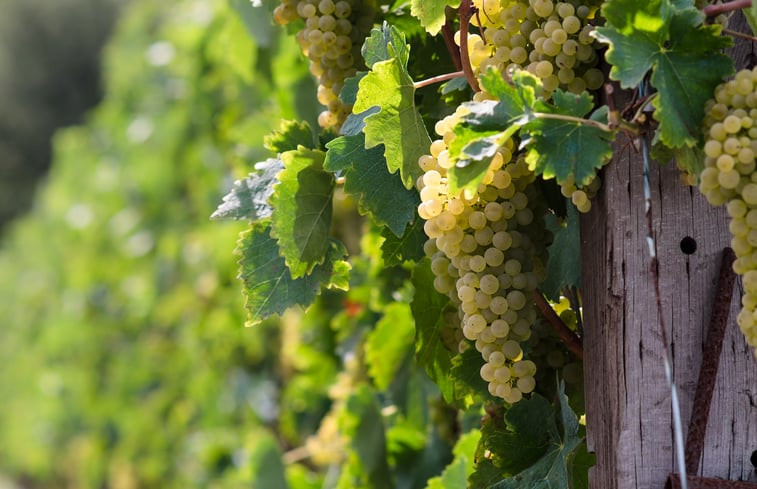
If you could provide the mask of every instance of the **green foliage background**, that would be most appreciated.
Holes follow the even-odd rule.
[[[8,220],[28,209],[32,203],[37,182],[48,170],[52,154],[51,137],[58,127],[81,123],[84,113],[101,99],[100,52],[111,32],[122,3],[115,0],[0,0],[0,144],[0,231]]]
[[[247,330],[230,244],[241,229],[239,225],[212,223],[208,219],[235,171],[245,173],[245,162],[262,154],[262,139],[271,122],[282,117],[312,119],[316,108],[298,99],[298,94],[315,90],[296,46],[244,2],[186,0],[166,3],[134,0],[127,5],[105,58],[106,93],[104,101],[89,117],[86,125],[58,132],[54,146],[54,166],[30,214],[7,229],[0,254],[0,473],[33,488],[93,487],[278,487],[259,480],[258,465],[270,466],[279,449],[268,427],[275,424],[275,399],[285,380],[273,355],[280,340],[272,322]]]

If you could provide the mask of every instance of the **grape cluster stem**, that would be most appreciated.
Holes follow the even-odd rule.
[[[462,65],[462,69],[465,74],[466,79],[474,92],[479,92],[480,88],[472,67],[469,55],[468,44],[468,33],[470,21],[472,15],[471,10],[471,1],[463,0],[459,8],[460,24],[460,47],[459,51]]]
[[[757,42],[757,37],[744,33],[725,28],[721,30],[723,31],[722,32],[731,36],[746,39],[755,42]]]
[[[416,82],[413,85],[415,89],[421,88],[426,86],[456,78],[465,76],[465,73],[462,71],[458,71],[435,76],[427,79]]]
[[[552,326],[555,332],[569,350],[579,359],[583,360],[583,348],[582,341],[560,318],[545,299],[540,291],[537,289],[533,295],[536,306],[547,320]]]
[[[452,18],[448,16],[445,23],[442,27],[441,31],[446,46],[456,70],[462,71],[462,65],[460,57],[460,52],[454,41],[454,31],[452,22]]]

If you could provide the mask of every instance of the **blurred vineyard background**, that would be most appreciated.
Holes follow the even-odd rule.
[[[300,384],[287,382],[288,369],[277,357],[278,325],[271,322],[247,329],[231,246],[243,224],[210,222],[209,218],[233,179],[245,174],[264,154],[263,137],[280,118],[315,120],[314,86],[293,39],[270,24],[271,1],[254,7],[249,0],[130,0],[1,0],[0,9],[0,327],[0,478],[19,488],[95,488],[284,487],[284,472],[292,487],[320,487],[320,481],[302,464],[282,465],[278,446],[298,446],[328,408],[326,394],[305,396],[297,392],[334,375],[336,359],[330,345],[313,344],[300,360],[319,364],[312,377],[300,376]],[[293,403],[289,418],[279,416],[279,403]]]

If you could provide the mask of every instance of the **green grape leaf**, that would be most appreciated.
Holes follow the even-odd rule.
[[[596,28],[595,37],[610,46],[605,56],[612,66],[610,77],[626,88],[634,88],[640,84],[648,72],[652,72],[650,82],[658,92],[651,102],[655,108],[654,117],[659,122],[660,140],[669,147],[694,146],[700,138],[700,124],[704,114],[704,105],[722,79],[733,71],[732,61],[720,51],[730,44],[730,39],[720,36],[720,25],[703,25],[704,16],[689,0],[675,6],[670,0],[654,0],[646,3],[633,0],[613,0],[603,5],[602,14],[607,22],[605,26]]]
[[[298,278],[310,273],[316,265],[322,263],[329,248],[329,236],[332,214],[332,200],[334,189],[334,176],[323,169],[324,153],[320,151],[309,150],[301,146],[297,150],[285,152],[281,156],[285,169],[278,174],[279,183],[274,187],[274,191],[270,198],[270,203],[274,209],[272,216],[272,230],[278,241],[281,254],[285,259],[293,278]]]
[[[467,480],[473,471],[475,460],[475,456],[476,448],[481,437],[481,430],[475,429],[462,435],[457,441],[453,449],[454,458],[445,468],[440,476],[429,479],[426,489],[457,489],[467,487]]]
[[[506,143],[521,126],[526,123],[536,101],[535,91],[540,90],[535,79],[525,72],[517,72],[513,75],[514,85],[507,83],[496,69],[491,68],[480,77],[481,84],[491,94],[499,99],[465,103],[463,107],[465,112],[453,129],[455,136],[448,148],[450,159],[456,164],[448,171],[448,183],[452,194],[464,189],[475,191],[482,180],[492,158],[499,148]]]
[[[440,92],[442,95],[446,95],[455,91],[462,91],[467,90],[469,86],[467,80],[463,75],[459,77],[453,78],[449,81],[441,85],[441,89]]]
[[[411,15],[419,19],[421,24],[429,34],[434,35],[438,34],[445,22],[445,8],[448,6],[452,8],[457,8],[460,4],[460,0],[411,0]]]
[[[235,253],[241,256],[239,262],[239,277],[243,283],[249,324],[254,324],[274,314],[282,314],[287,308],[297,305],[307,306],[314,300],[322,286],[346,287],[348,280],[349,264],[341,259],[346,255],[346,250],[342,244],[333,240],[329,241],[329,248],[324,261],[321,265],[317,265],[309,275],[296,279],[292,278],[284,259],[280,256],[277,242],[271,235],[271,225],[263,221],[253,224],[249,230],[241,234]]]
[[[548,451],[552,432],[556,433],[554,410],[548,401],[539,394],[533,394],[530,399],[524,399],[516,403],[507,411],[503,417],[491,416],[484,422],[481,429],[482,433],[481,441],[477,449],[477,459],[482,460],[488,452],[488,458],[498,471],[501,480],[503,475],[513,475],[528,468],[536,462]]]
[[[495,466],[490,459],[479,457],[475,466],[474,471],[468,478],[468,489],[487,489],[503,479],[502,471]]]
[[[557,426],[553,417],[549,425],[550,440],[547,452],[535,463],[516,475],[508,478],[492,486],[491,489],[559,489],[570,487],[571,476],[570,474],[572,454],[581,443],[582,439],[578,434],[579,426],[577,417],[568,404],[568,399],[564,392],[564,386],[561,382],[558,393],[559,403],[559,416],[562,433],[558,433]]]
[[[340,130],[341,134],[345,136],[354,136],[362,133],[365,126],[365,118],[380,111],[378,107],[375,106],[358,114],[351,113],[346,118]]]
[[[437,383],[445,399],[450,403],[454,397],[454,387],[449,377],[452,366],[451,359],[452,354],[441,341],[440,332],[444,325],[443,311],[449,302],[448,298],[436,291],[433,285],[434,277],[430,267],[430,260],[426,258],[417,263],[413,270],[412,281],[415,291],[411,305],[416,328],[415,347],[416,360],[426,371],[430,378]]]
[[[480,369],[485,364],[481,354],[472,346],[452,358],[452,368],[450,374],[455,386],[455,400],[464,405],[469,404],[472,398],[481,395],[489,397],[488,388],[488,383],[481,378]]]
[[[297,149],[299,145],[309,149],[315,149],[315,144],[312,130],[307,122],[303,121],[301,122],[289,120],[282,120],[279,129],[269,134],[264,137],[264,144],[265,148],[274,153],[281,153]]]
[[[553,105],[537,102],[540,113],[535,113],[521,129],[522,144],[528,149],[526,160],[532,170],[548,179],[554,177],[560,183],[572,177],[578,186],[587,185],[596,175],[596,171],[609,161],[612,156],[611,142],[614,138],[614,132],[609,132],[578,120],[562,119],[558,117],[584,118],[593,107],[593,97],[586,92],[576,95],[559,89],[552,93]]]
[[[423,229],[424,221],[417,217],[412,223],[407,226],[404,233],[398,237],[392,232],[385,229],[382,233],[384,240],[381,246],[383,262],[385,266],[393,266],[400,265],[406,261],[418,261],[424,257],[424,252],[423,247],[427,239],[428,239]]]
[[[235,181],[230,192],[223,198],[223,202],[210,217],[215,220],[226,219],[247,219],[254,221],[270,217],[273,209],[268,201],[273,192],[274,185],[277,181],[277,176],[284,167],[283,162],[276,157],[256,164],[257,173],[251,173],[247,178]]]
[[[359,487],[367,489],[391,489],[393,485],[387,458],[385,430],[379,406],[372,391],[363,383],[357,387],[352,395],[347,399],[345,408],[342,412],[339,421],[340,431],[349,438],[352,450],[349,454],[352,464],[360,466],[360,473],[354,475],[363,480],[354,482],[350,487]]]
[[[399,302],[389,303],[385,309],[383,317],[377,322],[374,328],[367,336],[365,346],[365,356],[368,372],[377,388],[383,391],[387,389],[394,378],[398,369],[402,366],[404,358],[412,352],[414,334],[415,332],[412,314],[408,304]]]
[[[659,129],[653,138],[650,156],[661,164],[666,164],[674,159],[679,168],[698,178],[701,172],[704,168],[705,154],[700,146],[686,146],[670,148],[663,144],[659,139]]]
[[[352,105],[355,103],[359,86],[359,81],[368,73],[364,71],[358,71],[354,76],[346,79],[338,97],[344,104]]]
[[[397,236],[402,236],[406,227],[413,219],[420,200],[418,193],[415,189],[408,190],[403,185],[398,175],[389,173],[381,146],[365,150],[363,134],[352,136],[344,136],[333,140],[327,144],[328,151],[323,167],[330,172],[341,171],[345,179],[344,190],[358,200],[358,209],[361,215],[370,214],[376,223],[387,227]]]
[[[455,166],[448,171],[448,177],[449,193],[454,196],[461,190],[466,188],[475,192],[481,182],[482,182],[491,161],[491,157],[484,157],[487,159],[475,160],[461,160],[456,163]],[[495,153],[500,145],[495,142],[490,146]]]
[[[559,301],[562,290],[566,287],[578,286],[580,282],[581,263],[580,258],[580,233],[578,212],[574,205],[567,204],[567,217],[563,223],[559,223],[556,217],[549,215],[547,225],[554,235],[554,239],[548,250],[547,275],[540,288],[547,298],[555,302]]]
[[[376,106],[380,109],[377,113],[365,117],[365,147],[370,148],[383,144],[388,169],[391,173],[400,172],[401,179],[406,188],[410,189],[422,172],[418,164],[418,158],[428,152],[431,141],[421,117],[415,105],[415,90],[412,79],[407,70],[407,49],[402,35],[395,28],[385,26],[381,31],[374,29],[372,36],[381,36],[382,41],[387,39],[387,50],[398,53],[397,57],[382,61],[375,62],[372,66],[372,71],[360,80],[359,89],[353,111],[359,113]]]
[[[375,63],[397,59],[402,67],[406,67],[409,59],[409,47],[405,41],[405,36],[399,29],[384,23],[381,29],[375,28],[365,40],[361,50],[366,66],[372,69]]]

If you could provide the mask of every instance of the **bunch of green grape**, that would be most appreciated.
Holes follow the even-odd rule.
[[[597,9],[579,0],[554,3],[550,0],[520,0],[510,1],[488,0],[473,0],[477,11],[472,20],[473,25],[479,28],[480,34],[468,34],[468,49],[474,73],[481,73],[492,65],[506,76],[515,69],[524,69],[541,79],[543,87],[543,96],[548,99],[556,88],[576,93],[599,89],[605,81],[603,73],[596,66],[599,60],[598,51],[602,46],[591,36],[594,26],[590,23]],[[596,194],[600,183],[596,178],[580,184],[571,179],[558,181],[564,196],[570,199],[580,212],[588,212],[591,207],[590,198]],[[457,31],[455,40],[459,44],[461,34]]]
[[[448,295],[457,306],[460,327],[463,337],[458,344],[461,352],[472,343],[481,354],[485,362],[480,375],[488,383],[490,393],[513,404],[535,388],[536,365],[525,358],[521,344],[531,336],[531,325],[538,319],[532,296],[545,274],[546,247],[549,234],[544,227],[542,201],[534,184],[535,175],[528,167],[523,156],[512,154],[514,143],[510,141],[502,147],[492,160],[482,182],[475,191],[451,192],[447,172],[452,166],[446,143],[452,136],[452,128],[464,109],[459,108],[457,112],[437,123],[436,131],[443,138],[432,142],[429,155],[421,156],[419,163],[424,172],[417,182],[422,201],[417,212],[425,220],[424,229],[429,238],[425,247],[435,278],[434,287],[440,292]]]
[[[604,82],[603,73],[597,68],[599,43],[591,36],[594,26],[589,23],[597,10],[578,0],[567,2],[554,2],[550,0],[522,0],[510,1],[488,0],[473,0],[477,10],[471,22],[480,29],[480,34],[469,34],[468,47],[474,72],[484,72],[490,65],[505,73],[514,68],[525,69],[541,79],[546,97],[558,87],[575,93],[599,89]]]
[[[731,219],[729,226],[732,237],[731,245],[737,258],[733,266],[735,272],[743,277],[744,294],[742,298],[742,308],[736,320],[751,347],[757,348],[757,173],[755,169],[755,156],[757,152],[757,125],[753,124],[757,117],[757,68],[739,71],[733,79],[718,86],[715,92],[715,98],[706,104],[705,128],[706,142],[704,146],[705,157],[705,167],[700,176],[700,189],[710,203],[716,206],[726,204]]]
[[[355,75],[361,61],[360,48],[365,37],[373,26],[374,10],[370,2],[351,0],[282,0],[281,4],[274,9],[274,20],[282,26],[298,19],[304,20],[304,28],[297,33],[296,38],[302,50],[310,59],[310,71],[318,80],[319,84],[317,98],[326,108],[318,117],[318,124],[325,129],[331,128],[338,130],[353,107],[340,101],[338,97],[346,79]]]

